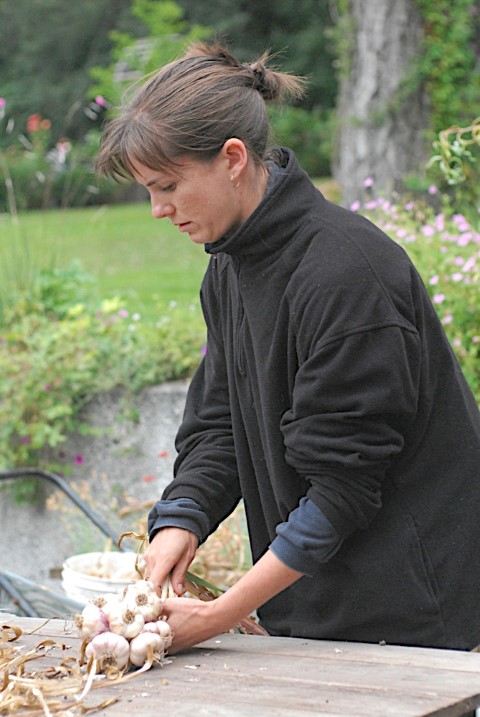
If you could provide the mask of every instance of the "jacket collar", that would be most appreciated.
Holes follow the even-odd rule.
[[[232,235],[222,238],[215,242],[205,244],[205,251],[213,255],[221,253],[240,256],[257,255],[274,252],[284,246],[294,235],[314,197],[320,198],[321,194],[316,189],[305,171],[301,169],[293,152],[283,147],[278,153],[280,157],[278,176],[271,191],[266,194],[256,209],[238,230]]]

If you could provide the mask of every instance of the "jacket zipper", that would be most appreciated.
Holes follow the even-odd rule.
[[[245,347],[244,342],[245,320],[245,312],[240,290],[240,268],[237,262],[235,262],[235,271],[237,279],[237,291],[238,303],[236,327],[235,345],[236,361],[237,369],[242,377],[246,377]]]
[[[246,373],[245,360],[244,332],[245,326],[245,313],[241,299],[239,296],[239,305],[237,325],[236,347],[237,363],[237,367],[239,372],[242,377],[245,377]]]

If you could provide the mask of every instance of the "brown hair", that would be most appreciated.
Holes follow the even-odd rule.
[[[289,95],[300,98],[304,84],[304,79],[267,68],[269,54],[265,53],[255,62],[242,64],[222,46],[197,43],[190,46],[184,56],[170,63],[151,75],[133,97],[105,127],[95,168],[99,174],[116,178],[132,178],[133,165],[137,162],[155,170],[171,167],[180,156],[193,156],[206,162],[218,153],[227,139],[235,137],[243,141],[255,163],[263,162],[267,146],[269,127],[265,101],[285,99]]]

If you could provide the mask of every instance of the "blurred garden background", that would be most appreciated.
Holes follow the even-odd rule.
[[[191,39],[220,39],[244,61],[251,61],[270,48],[278,67],[309,78],[307,98],[293,106],[272,110],[273,143],[291,146],[326,197],[369,216],[406,249],[420,271],[470,385],[480,401],[480,171],[480,10],[477,0],[261,0],[167,0],[0,0],[0,470],[33,465],[69,476],[75,468],[63,459],[61,448],[69,433],[82,431],[81,409],[92,397],[120,385],[133,395],[146,387],[189,377],[200,360],[206,339],[197,296],[207,257],[166,221],[153,221],[145,195],[133,186],[98,180],[92,171],[102,126],[131,82],[179,55]]]

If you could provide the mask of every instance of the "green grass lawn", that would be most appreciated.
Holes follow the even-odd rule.
[[[131,313],[137,312],[146,318],[155,319],[162,306],[175,302],[181,306],[187,306],[192,302],[197,302],[200,284],[209,259],[202,246],[194,245],[186,234],[182,234],[167,220],[156,220],[151,217],[149,202],[63,210],[32,211],[20,213],[17,226],[10,215],[0,213],[0,279],[5,290],[5,280],[9,278],[15,287],[15,275],[25,285],[37,270],[44,267],[65,268],[73,261],[79,261],[84,270],[96,277],[101,298],[122,297]],[[325,178],[316,182],[327,197],[337,199],[338,190],[333,181]]]
[[[101,297],[108,298],[117,295],[125,297],[130,310],[139,312],[146,316],[152,316],[158,306],[170,303],[186,304],[197,300],[201,281],[208,259],[202,247],[192,243],[187,236],[175,229],[168,220],[156,220],[151,217],[148,203],[77,209],[27,212],[20,215],[18,227],[13,226],[10,216],[0,216],[0,255],[5,263],[18,264],[24,261],[28,252],[32,269],[52,265],[59,268],[68,266],[73,260],[78,260],[86,271],[97,278]]]

